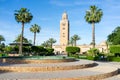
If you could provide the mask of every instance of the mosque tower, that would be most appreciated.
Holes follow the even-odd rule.
[[[65,11],[62,15],[62,20],[60,22],[60,45],[63,46],[67,46],[69,42],[69,23],[68,16],[66,12]]]

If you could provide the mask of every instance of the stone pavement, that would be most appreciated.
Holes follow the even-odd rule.
[[[117,67],[119,70],[119,74],[115,76],[108,78],[104,79],[107,80],[120,80],[120,62],[105,62],[101,63],[103,62],[97,62],[102,65],[107,65]]]
[[[118,65],[113,65],[113,63],[97,62],[94,62],[99,64],[99,65],[94,67],[81,69],[69,70],[60,71],[56,71],[40,72],[1,72],[0,75],[0,80],[55,80],[53,79],[58,80],[57,78],[59,78],[61,80],[75,80],[73,79],[63,79],[66,78],[76,78],[80,77],[82,78],[88,76],[92,76],[102,74],[108,73],[116,71],[119,67],[119,63]],[[54,63],[40,64],[12,64],[14,65],[7,64],[0,64],[0,66],[10,66],[8,67],[15,66],[19,66],[23,67],[30,66],[28,67],[35,66],[39,67],[42,66],[42,67],[49,66],[67,66],[72,65],[85,64],[92,63],[95,61],[81,60],[77,62],[58,63]],[[119,77],[114,77],[117,78],[116,80],[120,77],[118,76]],[[79,79],[74,79],[77,80],[81,80]],[[91,79],[87,79],[85,80],[89,80]],[[111,80],[113,79],[109,79],[107,80]],[[85,79],[80,79],[83,80]],[[94,78],[93,80],[95,80]]]

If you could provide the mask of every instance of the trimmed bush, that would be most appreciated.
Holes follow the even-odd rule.
[[[70,47],[66,47],[66,52],[67,52],[69,57],[72,57],[79,58],[79,54],[76,54],[80,52],[80,48],[79,47],[75,47],[69,46]]]
[[[109,46],[111,47],[109,48],[111,53],[120,53],[120,45],[111,45],[113,46]]]
[[[118,57],[116,56],[120,57],[120,45],[114,45],[110,46],[109,50],[110,48],[110,53],[113,53],[114,55],[114,56]]]
[[[108,56],[107,59],[109,61],[111,61],[120,62],[120,57]]]
[[[47,56],[54,55],[54,49],[52,48],[46,48],[46,54]]]
[[[34,54],[32,55],[37,56],[35,55],[43,56],[47,56],[54,55],[54,49],[52,48],[45,48],[41,46],[32,46],[31,50]]]
[[[90,60],[99,60],[99,56],[94,56],[96,57],[91,56],[87,56],[87,59]]]
[[[75,47],[69,46],[70,47],[66,47],[66,52],[69,53],[76,54],[74,53],[79,53],[80,52],[80,48],[79,47]]]
[[[44,47],[40,46],[33,46],[32,45],[31,50],[36,53],[43,52],[45,50]]]

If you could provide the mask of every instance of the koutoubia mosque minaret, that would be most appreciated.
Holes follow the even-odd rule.
[[[63,46],[67,46],[69,42],[69,23],[68,16],[66,12],[65,11],[62,15],[62,20],[60,20],[60,45]]]
[[[53,48],[55,49],[56,53],[57,51],[61,53],[59,54],[64,54],[62,53],[67,54],[66,51],[66,47],[68,46],[69,40],[69,30],[70,28],[69,23],[68,16],[66,12],[65,11],[62,15],[62,19],[60,21],[60,44],[58,45],[54,45]],[[80,45],[76,47],[80,47],[81,51],[81,53],[88,51],[91,47],[91,45],[86,45],[88,46],[84,45]],[[103,43],[99,45],[96,45],[96,49],[97,47],[101,52],[104,48],[105,51],[107,48],[106,44]]]

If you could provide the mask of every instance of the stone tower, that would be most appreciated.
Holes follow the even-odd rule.
[[[67,46],[69,41],[69,23],[68,16],[66,12],[65,11],[62,15],[62,20],[60,22],[60,45],[63,46]]]

